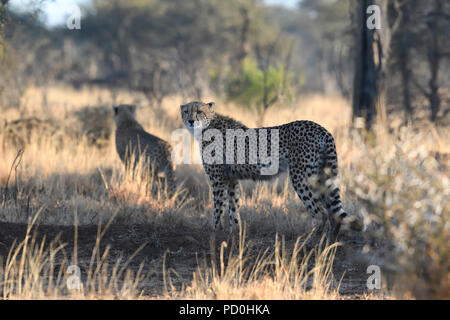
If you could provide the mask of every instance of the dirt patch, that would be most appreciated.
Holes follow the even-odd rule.
[[[112,265],[120,256],[124,262],[133,255],[141,246],[146,244],[131,261],[127,268],[137,271],[143,263],[143,274],[148,275],[142,285],[142,289],[145,295],[156,296],[164,292],[163,266],[168,270],[176,270],[172,275],[172,284],[177,288],[190,283],[193,273],[203,262],[210,263],[212,259],[212,253],[218,251],[222,242],[226,241],[230,248],[238,242],[237,234],[230,234],[224,231],[212,232],[206,228],[179,230],[162,229],[159,225],[134,225],[112,224],[107,230],[100,242],[101,253],[107,246],[111,248],[108,255],[108,260]],[[340,293],[345,296],[356,297],[367,292],[366,285],[367,276],[366,271],[367,265],[357,258],[361,253],[362,247],[369,244],[361,239],[342,237],[343,246],[338,249],[334,266],[334,276],[337,282],[341,279]],[[77,250],[79,265],[82,273],[87,272],[93,249],[96,244],[98,225],[78,226]],[[75,246],[74,238],[75,230],[73,226],[56,226],[42,225],[37,227],[36,234],[37,242],[41,242],[44,237],[48,241],[57,237],[66,245],[64,249],[66,257],[71,257]],[[0,256],[4,262],[14,241],[22,241],[26,235],[27,225],[23,224],[7,223],[0,222]],[[267,248],[273,248],[276,234],[248,234],[246,242],[250,245],[247,254],[254,257]],[[285,245],[287,250],[292,250],[296,239],[292,238],[285,238]],[[63,255],[56,259],[64,259]]]

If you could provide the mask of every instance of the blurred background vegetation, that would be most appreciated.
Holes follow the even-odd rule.
[[[339,292],[353,295],[366,291],[366,267],[371,264],[381,265],[388,284],[387,296],[449,299],[450,288],[450,155],[450,60],[450,1],[440,0],[146,0],[0,0],[0,159],[0,187],[1,199],[0,222],[24,223],[43,208],[39,222],[49,226],[72,225],[76,219],[84,226],[115,215],[117,224],[146,224],[142,242],[175,244],[186,243],[179,235],[182,229],[190,243],[202,243],[211,235],[207,228],[212,200],[207,179],[201,166],[177,165],[176,176],[187,197],[182,206],[172,201],[163,201],[148,194],[148,181],[137,181],[123,170],[113,143],[114,128],[111,104],[134,103],[139,106],[137,118],[146,130],[174,144],[172,133],[182,126],[178,105],[194,99],[216,101],[219,112],[233,117],[251,127],[276,125],[302,119],[316,121],[328,129],[336,139],[344,207],[351,216],[362,216],[369,230],[363,234],[344,231],[341,238],[344,246],[338,250],[336,279],[341,279],[340,271],[348,273]],[[267,240],[281,234],[291,241],[309,232],[312,221],[285,177],[272,184],[247,183],[242,185],[242,219],[248,223],[248,237],[263,250]],[[215,295],[210,282],[193,284],[197,297],[232,298],[261,296],[273,299],[298,297],[298,284],[289,276],[283,280],[268,274],[273,280],[233,294],[235,269],[230,268],[231,278],[217,279],[216,289],[228,295]],[[68,14],[56,24],[49,4],[63,12],[68,3],[79,3],[81,10],[81,29],[69,30],[66,25]],[[366,28],[367,8],[374,3],[381,8],[381,30]],[[184,278],[189,284],[198,262],[193,255],[189,265],[183,252],[177,271],[184,270]],[[0,254],[6,257],[11,236],[3,228],[0,234]],[[131,227],[123,243],[132,243],[137,237]],[[200,163],[198,151],[190,159]],[[195,244],[190,246],[193,254],[200,250]],[[17,277],[23,277],[23,269],[17,268]],[[297,279],[299,269],[293,269],[292,277]],[[31,284],[39,278],[31,273]]]
[[[27,10],[17,10],[17,6],[6,5],[8,1],[2,0],[1,27],[2,43],[1,48],[0,105],[3,109],[17,107],[25,87],[32,85],[45,87],[59,82],[78,88],[87,85],[96,85],[142,92],[151,104],[157,108],[168,95],[182,95],[184,99],[200,99],[212,95],[233,101],[247,108],[253,108],[262,120],[266,110],[273,105],[287,104],[308,93],[339,94],[353,102],[353,118],[367,118],[369,128],[377,114],[401,113],[406,123],[424,116],[434,122],[444,120],[449,111],[450,85],[449,67],[450,41],[447,32],[450,26],[450,3],[442,0],[388,0],[384,1],[316,0],[299,0],[296,6],[271,5],[259,0],[180,0],[82,1],[81,30],[69,30],[65,24],[49,26],[48,19],[41,10],[43,4],[50,1],[21,1],[28,4]],[[379,4],[382,9],[382,30],[368,30],[363,24],[366,20],[357,19],[369,4]]]

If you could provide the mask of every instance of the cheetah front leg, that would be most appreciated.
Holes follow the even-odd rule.
[[[234,226],[239,224],[240,219],[238,209],[239,211],[239,205],[240,191],[239,184],[237,181],[233,181],[228,184],[228,192],[229,214],[229,221],[230,231],[233,231]]]
[[[168,165],[165,169],[165,178],[166,176],[165,182],[166,182],[165,186],[168,196],[171,197],[175,194],[176,188],[176,187],[173,170],[172,166]]]
[[[217,230],[218,225],[220,222],[221,217],[225,209],[227,193],[226,185],[225,185],[224,181],[220,180],[212,180],[211,182],[212,186],[212,190],[214,203],[214,223],[213,221],[214,230]]]

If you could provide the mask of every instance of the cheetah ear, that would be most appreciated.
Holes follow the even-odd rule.
[[[115,115],[119,114],[118,113],[118,107],[114,106],[113,105],[113,110]]]
[[[206,104],[211,108],[212,108],[216,105],[215,104],[214,102],[210,102]]]
[[[180,108],[181,110],[184,106],[182,103],[180,106]]]

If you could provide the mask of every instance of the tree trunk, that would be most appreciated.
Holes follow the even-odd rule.
[[[403,98],[404,118],[405,123],[409,123],[412,119],[412,115],[413,111],[411,104],[410,98],[409,81],[410,77],[409,62],[409,57],[408,50],[406,47],[405,49],[401,49],[402,51],[400,55],[400,67],[402,82],[402,94]]]
[[[407,4],[403,9],[403,22],[402,20],[403,28],[399,40],[401,45],[398,47],[399,53],[399,64],[402,82],[402,94],[404,114],[404,118],[405,124],[412,120],[413,109],[411,104],[410,87],[410,81],[411,73],[409,65],[410,63],[410,56],[409,52],[411,49],[411,35],[409,31],[409,8]]]
[[[440,59],[439,42],[438,40],[439,32],[437,14],[442,12],[442,0],[434,0],[434,8],[431,8],[431,11],[428,15],[427,20],[427,24],[429,31],[430,35],[430,39],[428,47],[428,53],[427,55],[430,71],[429,90],[430,88],[429,97],[430,107],[431,111],[430,120],[435,123],[438,113],[440,109],[440,101],[438,79]]]
[[[362,0],[356,2],[355,7],[354,22],[356,39],[355,48],[356,55],[355,60],[354,90],[353,99],[353,119],[360,117],[364,117],[366,128],[370,130],[377,116],[382,123],[386,123],[386,114],[385,87],[387,68],[391,50],[391,42],[392,36],[397,30],[403,15],[399,15],[391,22],[390,20],[391,16],[390,11],[394,6],[398,8],[400,2],[383,0]],[[369,16],[366,12],[368,7],[375,4],[380,10],[380,16],[374,16],[380,19],[381,25],[381,29],[370,28],[366,23]]]
[[[376,78],[377,74],[375,66],[374,53],[374,29],[367,28],[366,23],[366,10],[368,6],[373,4],[374,0],[361,0],[353,3],[354,9],[353,20],[355,35],[355,68],[354,72],[353,108],[352,116],[353,120],[361,117],[365,119],[365,127],[370,130],[376,115],[376,107],[377,91]]]
[[[249,9],[244,6],[240,6],[240,13],[243,19],[242,26],[240,30],[239,42],[239,46],[235,58],[235,62],[234,69],[239,70],[241,66],[242,62],[248,54],[248,50],[247,45],[250,27],[251,20],[250,19]]]

